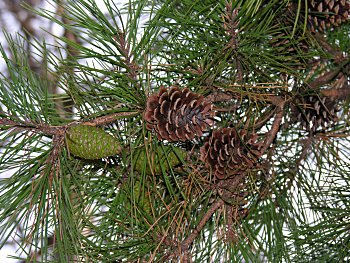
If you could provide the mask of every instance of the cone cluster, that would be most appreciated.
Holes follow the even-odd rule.
[[[318,31],[322,32],[328,28],[332,28],[336,27],[345,22],[349,19],[350,7],[350,0],[324,0],[320,1],[310,0],[308,1],[309,13],[308,18],[311,28],[312,32]]]
[[[260,150],[262,146],[262,142],[256,142],[257,136],[256,134],[252,134],[248,139],[244,131],[238,134],[235,128],[223,128],[218,130],[213,131],[212,135],[208,139],[200,150],[201,154],[201,160],[205,162],[207,167],[212,169],[214,175],[219,179],[223,179],[232,174],[239,174],[245,171],[248,167],[252,167],[260,156],[261,155]]]
[[[202,136],[204,131],[213,124],[214,113],[212,104],[205,100],[203,96],[192,92],[187,88],[181,90],[179,87],[171,87],[169,90],[161,86],[159,93],[151,95],[148,99],[144,116],[146,123],[146,128],[151,131],[155,132],[159,140],[178,141],[185,141],[194,139],[197,136]]]
[[[307,130],[315,132],[319,127],[326,128],[328,127],[337,120],[337,114],[338,109],[335,101],[329,98],[325,97],[321,97],[314,95],[297,98],[295,104],[292,105],[292,119],[296,122],[300,122],[301,126],[307,129]]]

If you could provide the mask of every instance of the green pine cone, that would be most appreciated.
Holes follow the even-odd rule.
[[[153,152],[149,152],[150,155],[148,160],[145,149],[140,150],[136,152],[134,161],[135,159],[134,169],[139,172],[145,171],[147,175],[151,175],[151,167],[154,174],[158,175],[162,174],[162,169],[165,173],[169,171],[171,166],[172,169],[177,166],[181,164],[181,159],[184,159],[186,155],[186,151],[182,149],[174,147],[168,146],[163,146],[163,149],[158,146],[157,151]]]
[[[130,193],[133,197],[131,200],[136,204],[138,208],[141,213],[145,213],[149,215],[151,215],[152,211],[152,206],[153,206],[150,199],[147,186],[142,186],[140,181],[135,181],[133,187],[132,192]],[[132,210],[128,207],[131,204],[127,204],[126,207],[128,210]]]
[[[68,131],[66,135],[66,144],[70,153],[77,157],[85,159],[99,159],[103,158],[117,154],[121,151],[121,146],[117,139],[108,133],[104,131],[104,129],[98,127],[80,124],[80,125],[71,126]]]

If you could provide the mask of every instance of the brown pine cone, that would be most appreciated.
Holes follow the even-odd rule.
[[[248,140],[244,131],[239,135],[235,128],[223,128],[213,132],[211,136],[207,140],[200,150],[201,154],[201,160],[206,163],[206,168],[211,168],[215,176],[219,179],[223,179],[231,175],[240,174],[254,165],[261,154],[260,151],[262,146],[262,142],[256,142],[257,134],[251,135]]]
[[[295,104],[292,104],[291,108],[292,112],[292,120],[295,122],[300,122],[301,126],[307,129],[307,130],[315,132],[319,127],[326,128],[328,127],[337,120],[337,116],[338,108],[335,101],[329,98],[325,97],[321,97],[314,95],[309,95],[311,96],[300,97],[295,100]]]
[[[308,19],[311,26],[311,29],[313,32],[318,31],[322,32],[327,28],[337,27],[342,23],[346,22],[349,18],[350,8],[350,0],[324,0],[320,1],[310,0],[308,2],[309,12]]]
[[[273,26],[276,30],[275,29],[276,35],[275,33],[269,43],[274,47],[275,47],[278,52],[286,55],[291,57],[301,51],[304,53],[309,50],[309,45],[305,39],[303,30],[298,27],[294,33],[294,29],[296,6],[291,4],[286,7],[283,13],[275,18]],[[293,33],[293,39],[291,37]]]
[[[181,90],[179,87],[171,87],[169,90],[161,86],[159,93],[151,95],[148,99],[144,116],[146,122],[146,128],[151,131],[155,131],[159,140],[180,141],[192,140],[196,136],[202,136],[204,131],[213,124],[214,113],[212,104],[205,100],[203,96],[192,92],[187,88]]]

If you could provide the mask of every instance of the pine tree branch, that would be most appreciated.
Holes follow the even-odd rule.
[[[236,82],[240,83],[241,82],[243,81],[243,71],[240,59],[240,56],[237,51],[239,43],[238,41],[238,37],[241,32],[238,28],[239,22],[238,18],[237,20],[238,14],[238,10],[237,8],[233,9],[232,4],[233,3],[226,2],[225,5],[225,13],[223,16],[224,21],[223,26],[224,30],[225,28],[226,33],[230,38],[229,42],[226,45],[223,49],[223,52],[226,53],[228,49],[233,51],[233,56],[232,56],[236,64],[237,76]]]
[[[236,211],[234,212],[233,206],[228,204],[225,204],[226,209],[227,223],[227,232],[226,237],[229,242],[237,243],[237,234],[235,230],[233,228],[233,223],[234,225],[233,218],[233,213],[236,213]]]
[[[212,93],[205,97],[205,101],[206,100],[212,103],[219,102],[226,102],[234,100],[240,101],[244,98],[248,98],[254,101],[271,103],[273,105],[278,106],[283,103],[291,99],[292,95],[287,92],[283,92],[283,96],[281,95],[275,95],[271,93],[267,94],[268,93],[257,93],[251,92],[251,93],[239,91],[234,91],[226,88],[225,93],[219,90]],[[240,104],[238,104],[228,108],[223,108],[215,107],[215,110],[221,112],[231,112],[238,108]],[[263,86],[247,86],[237,85],[240,87],[257,88],[255,89],[263,88],[267,88]],[[273,86],[270,88],[278,88],[282,86]]]
[[[324,85],[329,84],[332,80],[336,78],[345,66],[350,63],[350,60],[346,60],[348,61],[344,61],[343,63],[332,70],[325,73],[309,83],[309,86],[314,89],[316,89]]]
[[[262,155],[263,155],[273,142],[280,128],[280,125],[284,116],[284,106],[286,102],[282,100],[277,108],[277,112],[273,123],[271,129],[266,135],[264,142],[264,146],[261,148],[260,153]]]
[[[122,55],[125,59],[124,58],[124,63],[125,63],[129,71],[129,75],[136,83],[138,74],[139,68],[139,67],[132,59],[132,55],[130,52],[130,43],[127,43],[126,39],[125,38],[125,33],[123,32],[119,32],[118,35],[115,36],[114,39],[118,44],[120,48],[120,51]]]
[[[344,71],[350,63],[350,59],[348,56],[344,56],[344,54],[339,50],[333,47],[324,37],[324,36],[317,32],[315,35],[314,35],[321,47],[327,52],[331,55],[331,59],[334,64],[336,67],[333,69],[319,76],[315,79],[309,83],[309,86],[314,89],[316,89],[328,84],[337,77],[340,73]]]
[[[196,227],[188,237],[182,242],[181,243],[181,248],[182,252],[184,252],[188,251],[189,248],[206,224],[210,219],[213,214],[224,204],[224,202],[221,198],[220,200],[218,200],[214,203],[211,206],[202,218]]]
[[[216,102],[220,102],[229,101],[233,99],[235,97],[231,94],[229,94],[221,92],[216,91],[211,94],[205,97],[206,100],[213,103]]]
[[[343,88],[339,88],[323,89],[320,92],[325,96],[334,99],[340,99],[344,100],[348,98],[349,98],[350,94],[350,85],[345,84]]]
[[[70,126],[73,124],[82,123],[86,125],[95,126],[101,126],[106,125],[112,123],[121,118],[127,118],[135,116],[139,114],[139,112],[118,112],[115,113],[99,117],[86,121],[74,121],[68,124],[59,126],[53,126],[45,124],[36,124],[32,122],[16,122],[8,118],[0,118],[0,125],[6,127],[24,129],[30,129],[30,130],[43,133],[47,135],[56,135],[58,136],[64,134],[68,128]]]
[[[84,124],[88,125],[97,126],[101,126],[106,125],[112,123],[121,118],[128,118],[136,116],[140,113],[136,111],[132,111],[130,112],[119,112],[103,116],[95,118],[89,121],[84,122]]]
[[[224,201],[221,199],[219,199],[210,206],[210,207],[199,222],[197,226],[193,229],[191,233],[186,239],[181,242],[178,248],[179,249],[174,248],[175,252],[170,253],[166,258],[169,260],[173,259],[173,258],[178,256],[182,259],[181,262],[188,263],[186,262],[191,262],[191,258],[190,256],[189,249],[194,241],[200,233],[206,224],[217,210],[224,205]],[[174,246],[175,242],[173,241],[169,241],[168,239],[167,244],[174,244],[171,246]]]
[[[343,58],[343,56],[342,52],[333,47],[324,37],[321,33],[317,32],[314,35],[315,38],[320,46],[333,57],[333,59],[340,62]]]

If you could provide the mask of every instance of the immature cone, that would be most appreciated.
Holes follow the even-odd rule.
[[[180,148],[176,147],[166,146],[161,147],[163,148],[158,148],[154,151],[148,151],[144,148],[136,151],[134,157],[135,158],[134,169],[140,173],[145,172],[145,174],[149,175],[153,174],[157,175],[161,175],[163,172],[166,173],[178,166],[183,162],[181,162],[186,156],[186,151]]]
[[[223,179],[234,174],[240,174],[248,168],[253,166],[261,155],[260,150],[262,146],[262,142],[256,142],[257,136],[256,134],[250,136],[248,140],[245,139],[246,135],[243,130],[239,136],[235,128],[223,128],[213,132],[211,136],[207,140],[204,145],[200,150],[201,154],[201,160],[206,163],[207,167],[212,169],[215,176],[219,179]]]
[[[337,120],[337,116],[336,113],[338,109],[335,101],[329,98],[325,97],[321,97],[314,95],[309,96],[296,98],[295,105],[292,105],[292,119],[296,122],[300,122],[302,126],[306,128],[311,131],[315,132],[319,127],[325,128],[329,126]]]
[[[182,90],[177,87],[172,87],[168,90],[161,86],[159,93],[152,95],[148,98],[144,118],[147,123],[146,128],[151,131],[154,130],[159,140],[180,141],[192,140],[196,136],[201,136],[206,129],[213,124],[214,111],[212,109],[212,104],[205,100],[203,96],[192,92],[187,88]]]
[[[99,159],[114,155],[120,152],[121,148],[119,141],[114,137],[105,131],[101,128],[87,125],[80,124],[78,125],[72,126],[68,129],[66,137],[66,142],[69,152],[75,156],[85,159]]]
[[[350,0],[324,0],[320,1],[310,0],[308,1],[309,13],[308,18],[311,26],[311,30],[315,32],[316,30],[323,32],[326,28],[330,28],[338,26],[342,23],[346,22],[348,20],[350,11]]]

